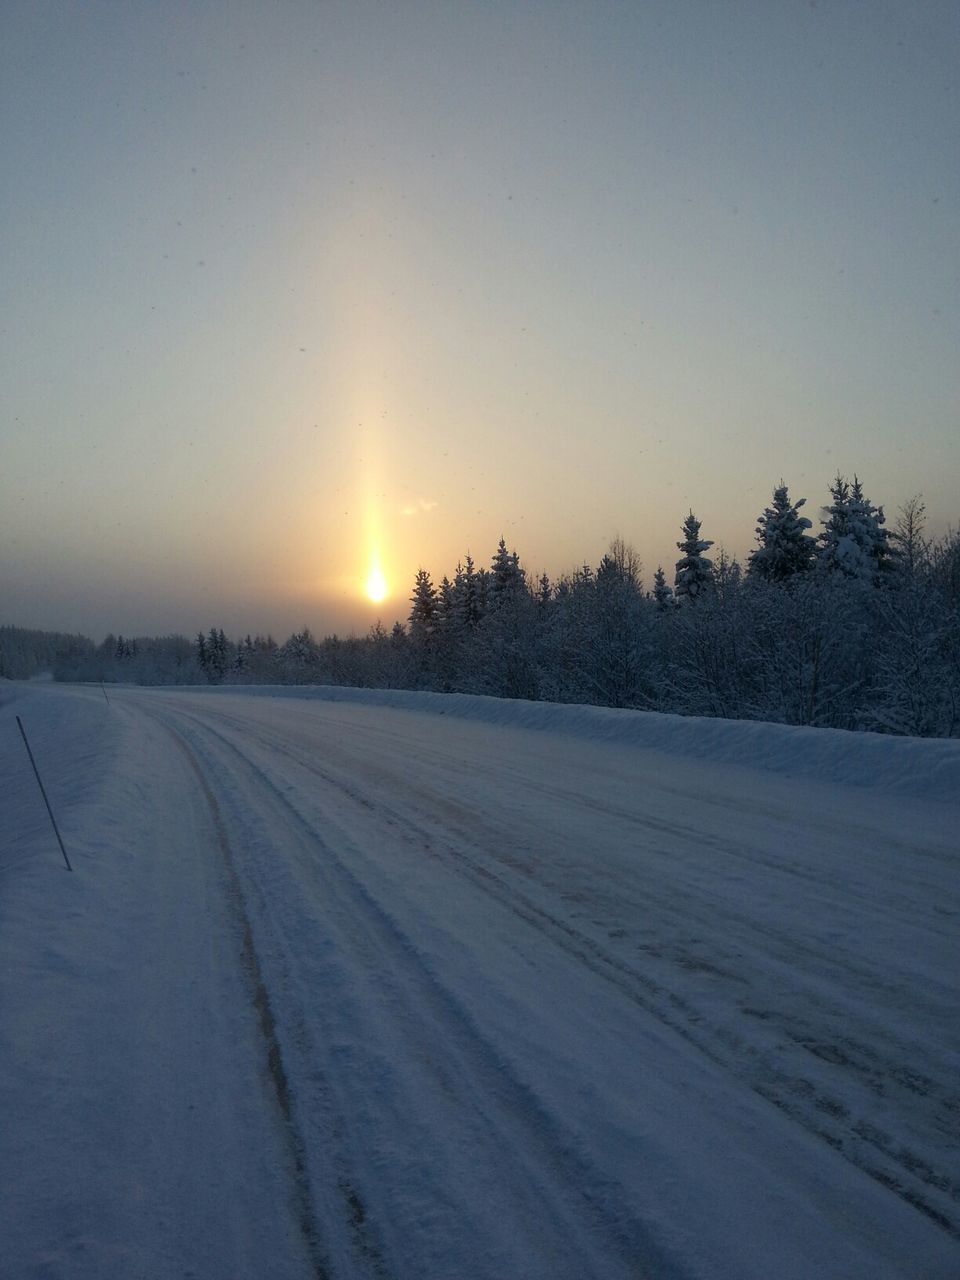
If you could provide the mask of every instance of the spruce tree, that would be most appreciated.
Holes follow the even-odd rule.
[[[882,507],[876,507],[864,495],[861,483],[856,475],[852,486],[839,473],[830,488],[831,502],[824,510],[823,528],[819,537],[820,546],[818,564],[822,571],[842,573],[845,577],[876,584],[889,564],[888,532],[883,528],[885,519]]]
[[[701,524],[690,510],[683,526],[684,539],[676,545],[684,554],[675,567],[675,594],[677,598],[693,602],[702,597],[712,584],[713,574],[713,562],[702,554],[714,544],[711,540],[702,540],[699,535]]]
[[[889,533],[885,528],[885,514],[882,506],[874,506],[865,495],[860,480],[855,474],[850,496],[850,510],[851,532],[862,552],[866,568],[866,576],[875,583],[879,583],[881,577],[890,567]]]
[[[507,552],[505,541],[502,536],[492,560],[491,592],[494,600],[498,600],[508,593],[523,586],[525,581],[525,572],[520,566],[517,551]]]
[[[444,631],[450,631],[456,628],[455,605],[455,596],[454,585],[445,573],[441,580],[436,601],[437,606],[436,613],[438,627]]]
[[[476,627],[482,614],[479,580],[472,556],[468,552],[465,556],[458,586],[457,603],[463,626],[469,629]]]
[[[653,594],[658,612],[664,612],[674,604],[674,591],[667,583],[662,565],[658,565],[657,569],[654,575],[654,583]]]
[[[423,642],[429,639],[435,631],[437,620],[437,594],[427,570],[419,568],[416,575],[413,594],[411,598],[412,609],[409,616],[410,636],[414,641]]]
[[[491,572],[482,566],[476,572],[477,605],[479,612],[479,617],[483,617],[489,608],[491,596]]]
[[[797,573],[809,570],[814,563],[816,551],[815,538],[804,531],[811,528],[811,521],[797,513],[807,500],[803,497],[795,503],[790,503],[787,487],[781,478],[780,484],[773,490],[773,505],[765,509],[759,518],[756,530],[758,546],[748,557],[748,575],[772,581],[783,581]]]

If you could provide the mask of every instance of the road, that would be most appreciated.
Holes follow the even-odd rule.
[[[53,881],[52,857],[0,873],[18,912],[7,941],[27,963],[25,984],[0,986],[12,1022],[16,1068],[0,1099],[20,1115],[6,1149],[22,1173],[8,1213],[23,1276],[412,1277],[945,1277],[960,1273],[957,808],[667,753],[387,706],[177,691],[43,689],[16,701],[52,773],[77,871]],[[48,835],[25,799],[16,813],[18,849],[37,850]]]

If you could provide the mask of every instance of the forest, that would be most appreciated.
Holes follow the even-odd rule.
[[[530,575],[502,538],[487,569],[469,555],[437,581],[421,567],[412,586],[408,617],[387,630],[379,621],[366,636],[315,638],[307,626],[280,644],[269,635],[230,639],[216,626],[194,638],[109,636],[99,645],[85,638],[0,626],[0,678],[28,678],[47,671],[59,680],[156,684],[318,683],[447,691],[922,736],[960,736],[960,532],[927,538],[924,505],[918,497],[905,502],[891,528],[859,482],[836,476],[816,532],[782,480],[756,523],[756,544],[743,565],[701,535],[701,523],[691,511],[683,522],[672,575],[659,566],[645,585],[638,554],[617,538],[596,566],[585,564],[558,579]]]

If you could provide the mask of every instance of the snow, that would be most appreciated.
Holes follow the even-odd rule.
[[[265,686],[244,686],[242,695],[319,700],[447,715],[511,728],[552,732],[717,763],[734,764],[806,779],[868,787],[905,796],[953,799],[960,795],[960,741],[948,739],[906,738],[878,734],[777,725],[761,722],[664,714],[581,705],[558,704],[470,695],[329,686]],[[196,691],[201,697],[236,696],[237,687],[211,686]]]
[[[0,1079],[0,1228],[4,1277],[595,1277],[955,1277],[960,1271],[960,1027],[956,998],[960,744],[448,695],[333,689],[130,690],[21,685],[0,689]],[[15,726],[21,715],[76,871],[66,872]]]

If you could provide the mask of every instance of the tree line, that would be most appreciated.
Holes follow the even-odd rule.
[[[468,555],[437,582],[421,567],[412,586],[409,615],[388,631],[378,622],[366,637],[314,637],[306,627],[279,645],[270,635],[231,640],[217,627],[191,641],[181,636],[128,640],[110,635],[101,646],[72,636],[51,665],[57,679],[159,683],[320,683],[449,691],[927,736],[960,736],[960,533],[927,539],[923,503],[917,497],[904,504],[892,528],[858,481],[836,476],[817,532],[781,480],[756,523],[756,544],[743,565],[701,535],[701,522],[691,511],[683,522],[672,577],[659,565],[646,589],[637,552],[617,538],[596,567],[586,564],[552,582],[546,574],[530,575],[502,538],[487,568]]]

